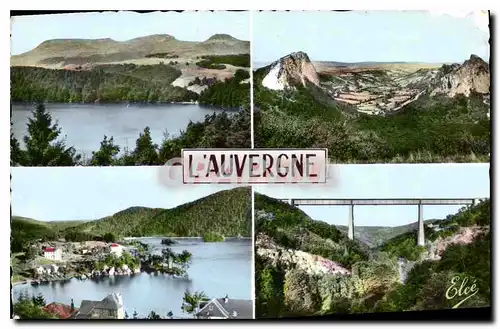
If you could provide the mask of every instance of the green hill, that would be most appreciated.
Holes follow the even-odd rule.
[[[94,234],[103,234],[110,232],[120,236],[201,236],[210,231],[225,236],[251,236],[251,197],[249,188],[237,188],[230,190],[221,191],[200,199],[171,209],[154,209],[139,207],[132,207],[108,217],[98,220],[85,223],[76,227],[77,229]]]
[[[183,88],[171,86],[171,82],[181,75],[180,70],[164,64],[142,66],[131,64],[121,65],[103,65],[87,70],[77,71],[58,69],[49,69],[34,67],[11,67],[11,99],[15,102],[30,102],[37,101],[86,103],[101,102],[159,102],[190,101],[197,100],[198,95]]]
[[[13,252],[20,252],[25,249],[27,242],[39,239],[47,241],[62,238],[73,241],[101,239],[103,235],[110,232],[119,237],[130,236],[202,236],[208,233],[215,233],[225,236],[251,236],[251,198],[249,189],[242,187],[216,193],[189,203],[170,209],[157,209],[141,207],[132,207],[102,219],[86,221],[44,222],[13,216],[11,223],[11,247]]]

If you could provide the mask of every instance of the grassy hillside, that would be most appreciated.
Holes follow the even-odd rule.
[[[198,99],[198,95],[185,89],[170,84],[181,75],[181,71],[165,64],[142,66],[132,64],[124,65],[109,65],[99,66],[89,70],[78,71],[64,70],[56,70],[32,67],[11,67],[11,101],[18,102],[47,101],[52,102],[82,102],[86,103],[101,102],[158,102],[193,101]]]
[[[250,42],[239,40],[228,35],[215,35],[204,41],[195,42],[178,40],[172,36],[164,34],[146,36],[120,42],[110,39],[65,39],[47,40],[32,50],[19,55],[11,56],[11,66],[31,66],[53,64],[62,66],[72,64],[79,65],[87,63],[107,63],[120,61],[135,60],[143,58],[150,58],[157,54],[161,55],[165,54],[181,57],[194,57],[206,55],[233,55],[250,53]]]
[[[416,229],[418,224],[417,222],[395,227],[371,226],[355,226],[354,233],[355,239],[365,244],[370,247],[377,247],[381,245],[390,239],[400,235]],[[338,225],[334,225],[342,232],[347,234],[348,230],[348,226]],[[425,223],[429,223],[434,222],[434,220],[426,220]]]
[[[348,268],[358,261],[367,259],[368,255],[366,246],[360,245],[358,242],[349,240],[347,236],[332,225],[319,221],[313,220],[301,210],[288,204],[255,192],[256,232],[264,233],[275,240],[279,244],[284,247],[303,251],[325,257],[339,263]]]
[[[429,242],[432,242],[439,238],[445,238],[455,234],[463,227],[470,227],[477,226],[482,227],[490,225],[490,200],[486,200],[473,207],[463,207],[457,214],[449,215],[445,220],[429,221],[424,224],[425,239]],[[418,232],[416,227],[409,231],[394,237],[382,244],[379,249],[392,255],[398,257],[403,257],[412,260],[417,260],[420,256],[423,250],[415,247],[417,240],[417,236]],[[435,227],[429,227],[429,223],[435,225]]]
[[[416,101],[408,105],[402,110],[387,116],[372,116],[359,113],[349,106],[337,103],[322,91],[315,87],[303,87],[294,92],[286,91],[272,91],[263,87],[261,82],[269,68],[262,68],[254,72],[254,88],[255,106],[259,110],[255,115],[255,138],[256,148],[300,148],[323,147],[328,149],[328,153],[332,161],[343,163],[391,163],[468,162],[489,161],[490,145],[490,121],[487,116],[488,105],[484,104],[481,95],[472,95],[468,98],[459,95],[454,98],[429,97],[424,94]]]
[[[446,299],[445,295],[453,280],[468,278],[468,287],[475,281],[479,292],[458,307],[488,307],[491,302],[490,282],[491,278],[491,233],[487,230],[475,237],[473,241],[467,244],[451,244],[446,247],[438,259],[422,258],[424,250],[416,245],[416,232],[406,232],[391,239],[381,247],[371,251],[364,257],[348,265],[351,270],[351,275],[334,275],[330,274],[312,275],[298,269],[283,269],[268,260],[256,255],[256,315],[260,318],[318,315],[337,313],[367,313],[374,312],[424,310],[450,308],[460,302],[460,297]],[[317,239],[313,248],[304,242],[303,231],[308,231],[317,224],[298,209],[264,196],[256,195],[256,216],[262,217],[257,223],[256,231],[265,233],[271,236],[284,247],[300,249],[320,256],[323,250],[314,248],[322,243]],[[457,233],[461,228],[482,227],[488,229],[490,221],[490,202],[486,201],[472,207],[464,208],[456,214],[450,215],[446,220],[433,222],[439,228],[426,226],[427,240],[430,245],[440,237],[446,237]],[[318,225],[322,230],[314,232],[324,238],[331,237],[333,241],[344,242],[347,237],[332,226],[323,223]],[[398,261],[403,257],[411,258],[415,254],[414,260],[420,260],[401,265]],[[333,253],[328,257],[335,261],[342,261],[342,255]]]

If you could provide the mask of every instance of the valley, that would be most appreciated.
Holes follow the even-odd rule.
[[[261,194],[255,194],[256,234],[256,316],[262,318],[309,316],[355,313],[394,312],[451,308],[457,301],[445,298],[444,293],[455,277],[476,279],[478,294],[459,307],[485,307],[490,305],[490,245],[491,241],[490,222],[490,201],[486,200],[475,206],[466,207],[442,220],[425,222],[426,247],[417,247],[417,229],[412,225],[397,228],[379,241],[378,245],[370,246],[357,239],[350,241],[344,232],[327,223],[313,220],[299,209]],[[374,228],[372,234],[384,228]]]
[[[257,147],[268,148],[299,148],[318,147],[327,148],[331,161],[339,163],[405,163],[462,162],[488,162],[490,150],[490,77],[488,64],[473,54],[461,64],[377,63],[359,63],[313,62],[305,52],[294,52],[254,71],[255,119],[255,138]]]

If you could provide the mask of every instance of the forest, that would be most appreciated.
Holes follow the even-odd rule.
[[[488,307],[491,302],[491,233],[489,229],[491,212],[489,199],[474,206],[464,207],[458,213],[448,216],[445,220],[437,221],[439,229],[426,225],[427,248],[417,247],[417,234],[416,230],[391,239],[379,248],[369,248],[358,241],[351,241],[343,251],[338,247],[344,245],[347,237],[333,226],[313,220],[300,210],[260,194],[255,194],[256,234],[265,234],[281,246],[319,255],[340,264],[350,271],[349,275],[331,274],[312,274],[300,269],[297,263],[287,266],[256,254],[256,316],[260,318],[289,317],[334,314],[387,312],[442,309],[451,308],[459,302],[455,299],[446,299],[446,292],[451,284],[465,279],[476,282],[478,292],[458,307]],[[432,250],[446,242],[447,237],[460,236],[465,230],[479,230],[471,243],[448,243],[439,257],[432,256]]]
[[[408,105],[402,110],[388,116],[372,116],[360,113],[347,105],[343,105],[336,102],[315,86],[299,87],[294,91],[272,91],[262,86],[261,82],[266,72],[264,68],[254,72],[255,126],[255,146],[262,148],[309,148],[316,147],[327,148],[329,156],[333,162],[342,163],[421,163],[444,162],[488,162],[491,149],[490,119],[487,117],[488,105],[484,104],[480,95],[472,94],[468,98],[461,95],[451,98],[422,96],[416,101]]]
[[[249,72],[241,69],[240,69],[235,72],[235,76],[231,79],[214,83],[199,96],[199,103],[202,104],[215,106],[227,109],[245,109],[250,110],[250,83],[242,82],[250,77]]]
[[[122,65],[99,65],[89,70],[78,70],[48,69],[33,67],[11,67],[11,102],[18,102],[104,103],[131,102],[145,102],[154,103],[195,101],[199,98],[197,94],[186,89],[172,86],[171,83],[181,75],[181,71],[169,65],[164,64],[148,65],[120,64]]]
[[[207,55],[199,57],[205,61],[203,62],[209,65],[212,64],[228,64],[233,66],[242,67],[250,67],[250,54],[239,54],[235,55]]]

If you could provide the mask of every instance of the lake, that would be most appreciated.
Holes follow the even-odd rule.
[[[135,310],[140,315],[146,316],[152,309],[164,318],[170,310],[177,316],[190,316],[182,313],[181,306],[185,290],[196,291],[204,291],[209,298],[215,297],[222,298],[227,294],[229,298],[242,299],[253,299],[251,293],[251,284],[252,240],[235,240],[217,243],[204,243],[199,239],[181,239],[179,243],[169,247],[175,252],[186,250],[192,253],[192,264],[188,270],[189,280],[173,278],[169,276],[160,274],[156,275],[143,273],[132,276],[122,276],[108,277],[98,280],[79,280],[75,279],[65,282],[52,282],[46,285],[32,286],[27,284],[14,286],[12,290],[14,302],[22,291],[26,291],[29,295],[42,293],[47,303],[60,302],[69,305],[74,298],[75,307],[79,307],[82,300],[100,300],[108,294],[115,292],[122,294],[126,311],[131,318]],[[139,240],[153,246],[153,252],[159,252],[167,246],[161,246],[161,238],[147,238]]]
[[[186,129],[187,124],[191,121],[195,122],[204,121],[205,115],[223,111],[221,109],[206,107],[195,104],[68,104],[51,104],[46,105],[47,111],[51,113],[53,121],[58,120],[61,131],[60,137],[66,136],[67,146],[74,146],[78,153],[91,157],[92,151],[96,151],[100,148],[100,144],[105,134],[109,137],[113,136],[115,144],[120,146],[122,152],[126,146],[133,151],[137,139],[146,126],[149,126],[154,143],[161,145],[166,130],[171,137],[178,136],[180,131]],[[14,135],[20,142],[24,149],[23,137],[27,131],[27,124],[34,106],[30,104],[12,104],[12,118]]]

